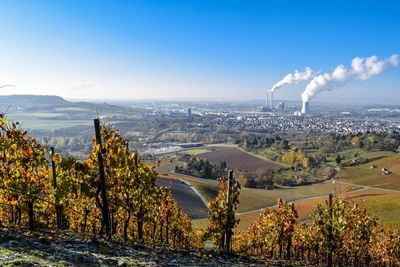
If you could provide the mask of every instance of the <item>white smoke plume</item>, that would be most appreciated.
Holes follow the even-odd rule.
[[[0,85],[0,88],[9,87],[17,87],[14,85]]]
[[[271,88],[271,92],[274,92],[275,90],[280,88],[286,85],[293,85],[297,84],[302,81],[306,81],[310,80],[313,76],[313,72],[312,69],[307,67],[304,72],[301,72],[297,70],[293,73],[290,73],[286,75],[283,79],[279,81]]]
[[[322,91],[328,91],[338,87],[342,86],[349,81],[355,79],[362,80],[367,80],[379,74],[388,69],[399,65],[399,54],[395,54],[386,59],[379,61],[377,57],[373,56],[365,58],[361,58],[357,57],[352,60],[351,67],[348,71],[343,65],[338,65],[330,74],[326,73],[315,76],[307,85],[304,91],[301,95],[303,102],[307,102],[318,93]]]

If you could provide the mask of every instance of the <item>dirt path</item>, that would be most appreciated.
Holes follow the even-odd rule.
[[[336,179],[336,183],[339,184],[341,184],[353,186],[357,186],[362,187],[366,189],[371,189],[384,191],[389,192],[400,193],[400,190],[398,190],[382,188],[374,186],[369,186],[357,184],[350,183],[346,182],[338,181]]]

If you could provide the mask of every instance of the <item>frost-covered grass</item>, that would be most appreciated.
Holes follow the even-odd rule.
[[[19,231],[0,231],[0,266],[245,266],[256,263],[248,259],[236,256],[229,256],[210,251],[196,250],[179,250],[168,247],[157,246],[157,247],[146,246],[141,244],[131,243],[126,244],[115,242],[93,242],[89,239],[77,236],[68,235],[62,232],[52,231],[39,232]]]

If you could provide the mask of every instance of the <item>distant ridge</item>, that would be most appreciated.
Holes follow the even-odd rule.
[[[48,112],[56,108],[63,107],[77,107],[94,112],[117,112],[123,110],[130,110],[129,108],[111,104],[104,103],[76,102],[69,101],[59,96],[53,95],[0,95],[0,112],[3,112],[10,108],[10,110],[31,110]]]
[[[62,106],[74,104],[71,102],[66,100],[59,96],[51,95],[2,95],[4,96],[0,96],[0,106],[2,107],[11,105],[14,106],[32,107],[45,106]]]

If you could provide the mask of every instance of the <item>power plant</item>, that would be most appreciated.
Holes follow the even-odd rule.
[[[303,101],[302,104],[301,114],[308,114],[309,112],[309,102]]]
[[[279,102],[276,107],[276,109],[283,112],[285,109],[285,103],[283,102]]]
[[[266,109],[268,110],[272,110],[274,109],[273,106],[273,92],[271,91],[267,91],[266,105]]]
[[[307,81],[308,83],[301,95],[302,101],[302,106],[301,111],[295,111],[293,115],[302,115],[309,114],[309,101],[317,94],[323,91],[328,91],[344,85],[350,81],[356,79],[363,81],[371,78],[391,68],[398,67],[400,64],[400,56],[396,53],[385,59],[380,60],[375,56],[365,58],[355,57],[351,63],[351,68],[347,69],[341,64],[336,67],[331,73],[315,73],[308,67],[302,72],[297,70],[288,74],[275,84],[273,86],[267,93],[266,105],[263,109],[263,111],[279,111],[285,108],[279,104],[275,108],[273,104],[273,92],[282,87],[289,85],[295,85],[303,81]]]

